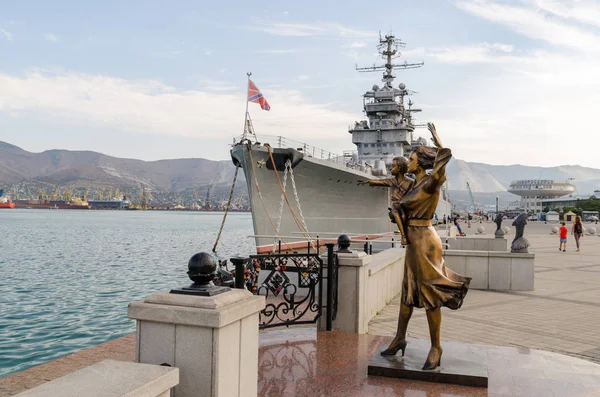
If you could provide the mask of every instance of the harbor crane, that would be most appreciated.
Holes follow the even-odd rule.
[[[472,212],[474,214],[478,212],[477,206],[476,206],[472,192],[469,182],[466,182],[466,186],[468,191],[471,203],[472,209],[471,213]]]

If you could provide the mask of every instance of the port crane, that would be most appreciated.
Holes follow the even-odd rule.
[[[471,188],[469,182],[466,182],[466,186],[468,191],[471,203],[472,208],[472,212],[473,214],[478,213],[478,209],[475,203]]]
[[[52,200],[56,201],[56,199],[57,201],[60,193],[60,185],[57,185],[54,193],[52,197]]]

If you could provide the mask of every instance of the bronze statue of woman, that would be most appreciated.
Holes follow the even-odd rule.
[[[467,293],[471,278],[465,277],[455,273],[446,267],[442,254],[442,242],[431,222],[439,200],[440,189],[446,179],[445,168],[451,157],[451,149],[443,147],[433,124],[427,123],[435,147],[417,146],[411,154],[407,172],[415,175],[415,183],[411,190],[406,193],[399,203],[406,217],[406,230],[409,243],[406,250],[400,309],[397,332],[396,336],[386,350],[382,351],[381,355],[394,355],[401,349],[403,356],[407,345],[406,338],[407,327],[414,307],[425,308],[428,322],[431,341],[431,348],[422,370],[433,370],[441,364],[442,348],[440,342],[441,310],[442,306],[455,310],[461,307],[464,298]],[[432,170],[429,175],[426,170]]]

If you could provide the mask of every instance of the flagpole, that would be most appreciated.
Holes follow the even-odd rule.
[[[247,87],[246,104],[245,117],[243,135],[242,139],[246,139],[248,123],[248,102],[249,104],[248,97],[249,97],[248,93],[250,80],[251,72],[247,72]]]

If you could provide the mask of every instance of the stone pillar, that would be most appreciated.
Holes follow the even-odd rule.
[[[367,266],[373,258],[362,251],[349,253],[337,253],[338,259],[338,306],[336,319],[333,322],[333,328],[339,331],[364,334],[368,331],[368,321],[365,314],[367,307],[366,300],[368,297],[367,285],[368,277],[368,271]],[[323,315],[319,320],[319,330],[325,330],[326,318],[326,311],[324,310]],[[323,258],[324,264],[328,263],[325,255]],[[327,296],[325,287],[324,289],[324,297]]]
[[[143,301],[130,303],[128,309],[128,317],[136,320],[137,326],[136,361],[140,363],[157,364],[166,364],[179,368],[180,382],[174,389],[174,397],[208,396],[213,397],[257,396],[258,356],[258,314],[265,306],[265,298],[261,296],[254,296],[248,290],[233,289],[226,292],[211,296],[196,296],[162,292],[153,294]]]

